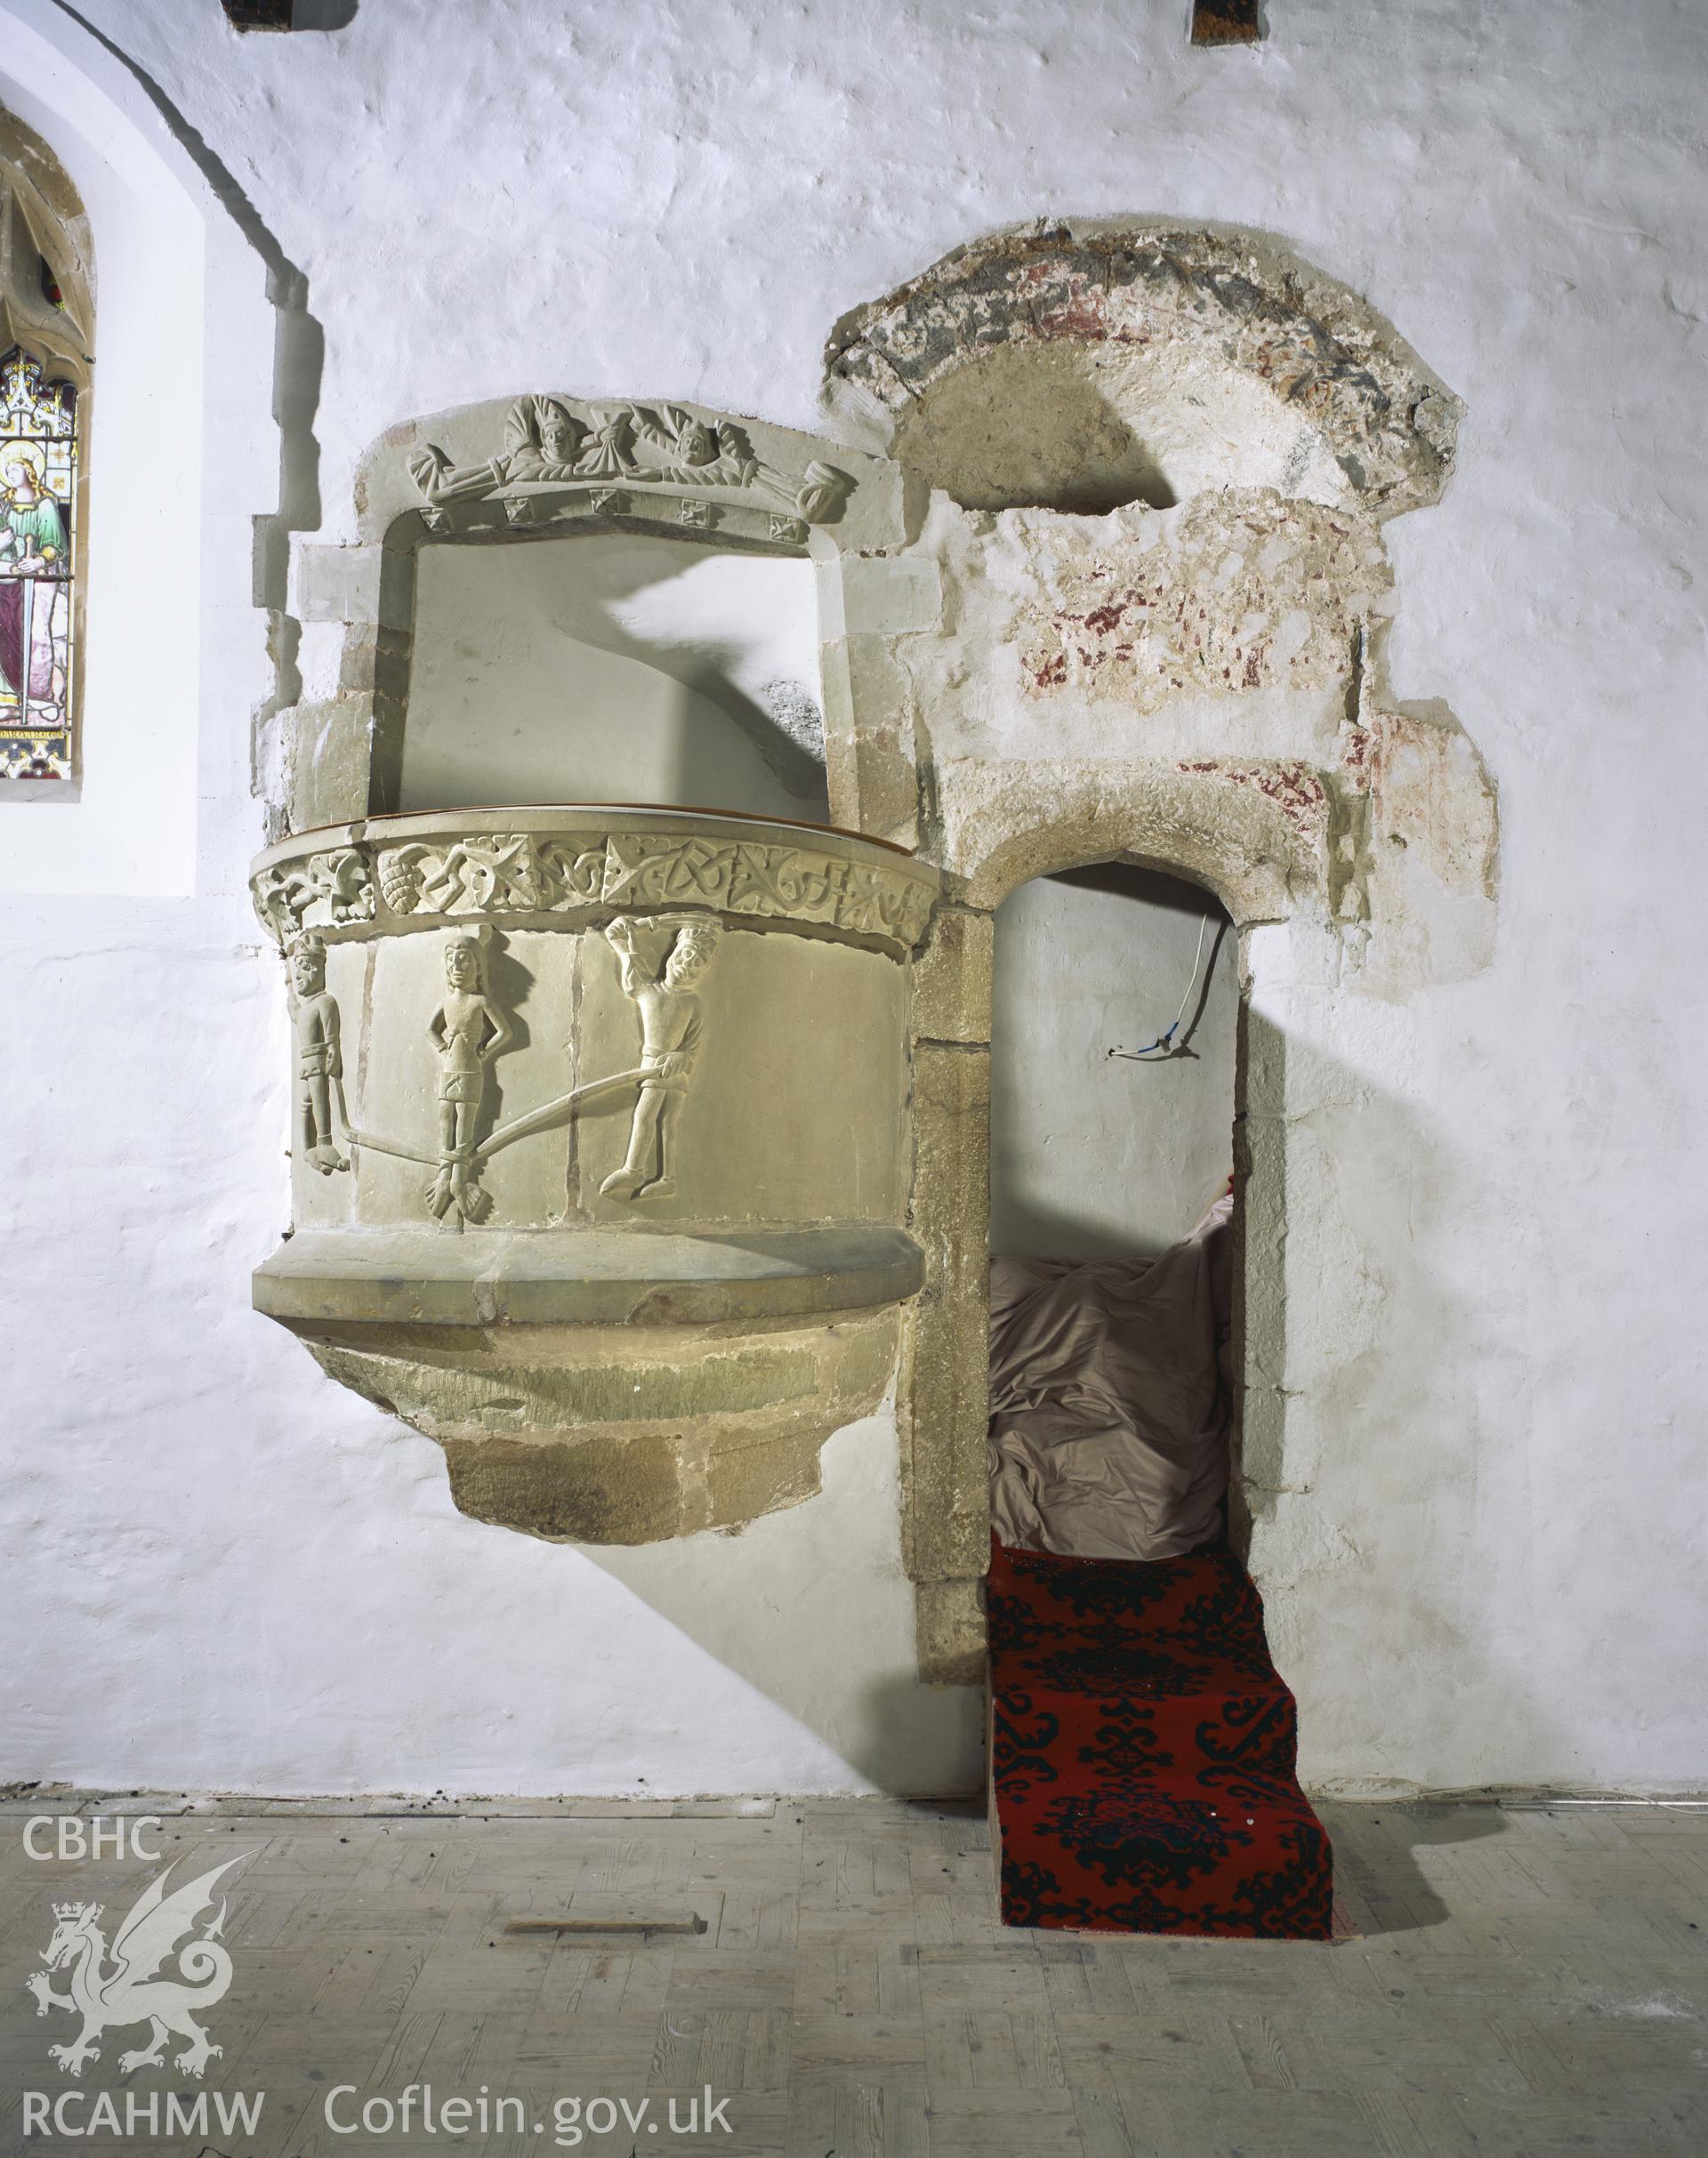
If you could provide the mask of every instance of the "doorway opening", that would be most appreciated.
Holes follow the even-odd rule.
[[[995,1542],[988,1585],[992,1705],[991,1800],[1001,1910],[1008,1925],[1246,1937],[1328,1938],[1333,1922],[1332,1850],[1296,1776],[1297,1705],[1269,1657],[1261,1598],[1227,1540],[1233,1413],[1233,1132],[1240,986],[1230,918],[1211,894],[1174,878],[1117,861],[1035,880],[1013,892],[996,913],[992,1041],[990,1494]]]
[[[1238,995],[1236,943],[1226,911],[1207,890],[1156,871],[1116,860],[1036,879],[1013,891],[996,914],[994,971],[991,1177],[992,1420],[989,1452],[993,1521],[1002,1543],[1077,1557],[1147,1561],[1180,1556],[1225,1536],[1231,1418],[1232,1140]]]

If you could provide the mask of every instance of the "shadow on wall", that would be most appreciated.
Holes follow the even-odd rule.
[[[1575,1743],[1566,1714],[1519,1637],[1493,1635],[1480,1622],[1478,1583],[1496,1563],[1519,1603],[1530,1555],[1491,1495],[1522,1432],[1481,1427],[1476,1386],[1503,1313],[1472,1308],[1444,1271],[1443,1223],[1476,1157],[1457,1161],[1451,1128],[1434,1132],[1322,1040],[1330,991],[1279,989],[1246,1023],[1245,1226],[1255,1293],[1248,1316],[1244,1486],[1276,1662],[1300,1699],[1306,1787],[1332,1800],[1381,1796],[1382,1831],[1366,1897],[1386,1930],[1434,1922],[1439,1904],[1386,1818],[1419,1784],[1457,1787],[1513,1781],[1513,1762],[1538,1764],[1525,1780],[1569,1782]],[[900,1563],[896,1429],[887,1409],[842,1430],[826,1443],[821,1495],[746,1526],[646,1546],[557,1549],[570,1607],[592,1570],[623,1585],[634,1603],[601,1619],[597,1637],[566,1631],[556,1645],[557,1685],[523,1630],[483,1642],[477,1690],[434,1702],[434,1712],[483,1722],[524,1718],[539,1759],[564,1758],[611,1719],[641,1734],[599,1761],[603,1790],[632,1789],[638,1773],[665,1794],[869,1788],[907,1795],[972,1791],[982,1781],[983,1690],[924,1687],[916,1677],[913,1592]],[[759,1736],[722,1728],[708,1735],[704,1772],[684,1774],[681,1722],[647,1740],[647,1703],[633,1703],[634,1642],[661,1671],[692,1669],[678,1636],[777,1707],[803,1736],[787,1769]],[[513,1533],[453,1515],[437,1461],[431,1512],[388,1527],[469,1583],[503,1580],[514,1561]],[[430,1663],[447,1623],[425,1566],[411,1568],[419,1613],[383,1606]],[[367,1449],[431,1443],[375,1418]],[[1422,1840],[1455,1840],[1467,1816],[1449,1808]],[[1286,1137],[1297,1181],[1291,1235],[1279,1145]],[[1462,1387],[1442,1347],[1463,1340],[1472,1350]],[[1420,1368],[1439,1374],[1423,1407],[1414,1381]],[[352,1444],[344,1469],[354,1489],[366,1473]],[[1364,1832],[1354,1824],[1348,1864],[1363,1864]]]
[[[1084,1259],[1156,1254],[1188,1233],[1222,1189],[1230,1168],[1237,1003],[1237,943],[1224,909],[1202,887],[1134,865],[1113,861],[1033,881],[1011,895],[996,914],[993,1019],[991,1179],[992,1250],[999,1254]],[[1132,1062],[1113,1051],[1145,1050],[1179,1019],[1167,1050]]]
[[[899,1564],[897,1440],[891,1413],[883,1412],[833,1435],[821,1453],[824,1490],[801,1506],[761,1518],[738,1532],[710,1532],[672,1542],[630,1547],[576,1547],[565,1560],[589,1559],[831,1748],[850,1771],[845,1786],[906,1796],[949,1795],[983,1789],[984,1688],[927,1687],[917,1677],[913,1590]],[[774,1789],[762,1774],[748,1789]]]
[[[276,663],[274,689],[255,715],[254,727],[302,696],[302,680],[297,666],[302,625],[287,610],[291,535],[320,527],[319,445],[315,431],[325,365],[325,332],[319,320],[310,310],[308,276],[292,260],[229,168],[155,79],[127,51],[68,0],[58,0],[62,12],[135,81],[266,270],[268,299],[277,310],[273,408],[279,430],[278,507],[254,518],[256,601],[270,612]],[[359,0],[298,0],[303,15],[326,19],[302,21],[302,28],[337,29],[353,20]]]
[[[418,556],[417,628],[402,753],[401,807],[415,810],[489,803],[622,801],[713,808],[822,822],[828,815],[819,687],[816,586],[810,561],[735,553],[652,535],[609,534],[429,546]]]

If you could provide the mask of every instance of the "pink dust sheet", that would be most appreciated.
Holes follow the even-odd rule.
[[[1155,1259],[1076,1261],[1000,1257],[992,1266],[990,1473],[993,1526],[1004,1545],[1077,1556],[1148,1560],[1182,1555],[1219,1534],[1228,1480],[1230,1385],[1223,1366],[1229,1330],[1231,1198],[1222,1198],[1185,1239]]]

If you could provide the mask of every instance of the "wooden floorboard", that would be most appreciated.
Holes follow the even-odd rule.
[[[156,1870],[135,1860],[31,1863],[22,1850],[23,1805],[0,1808],[0,2057],[5,2151],[52,2148],[21,2138],[21,2092],[76,2092],[70,2122],[83,2128],[98,2091],[135,2094],[265,2092],[260,2132],[66,2137],[87,2158],[156,2150],[180,2158],[310,2158],[387,2153],[526,2158],[566,2148],[608,2158],[1543,2158],[1708,2152],[1708,1815],[1631,1810],[1325,1805],[1347,1914],[1360,1934],[1332,1946],[1140,1940],[1005,1930],[996,1922],[987,1832],[978,1808],[870,1801],[497,1807],[466,1811],[197,1803],[177,1793],[160,1835],[178,1883],[241,1851],[222,1932],[236,1967],[230,1992],[204,2017],[222,2051],[198,2086],[166,2066],[120,2081],[117,2055],[145,2041],[141,2025],[112,2029],[77,2083],[47,2059],[77,2028],[63,2010],[41,2020],[22,1985],[52,1932],[54,1901],[101,1901],[108,1940]],[[345,2119],[371,2099],[396,2106],[412,2082],[446,2098],[521,2102],[462,2135],[409,2125],[338,2136],[323,2112],[328,2090],[346,2084]],[[632,1932],[506,1935],[506,1920],[564,1916]]]

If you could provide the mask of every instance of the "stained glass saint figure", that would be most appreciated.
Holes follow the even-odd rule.
[[[70,777],[73,562],[71,532],[76,471],[75,390],[68,383],[44,384],[40,365],[15,348],[0,364],[0,769],[8,777]]]

